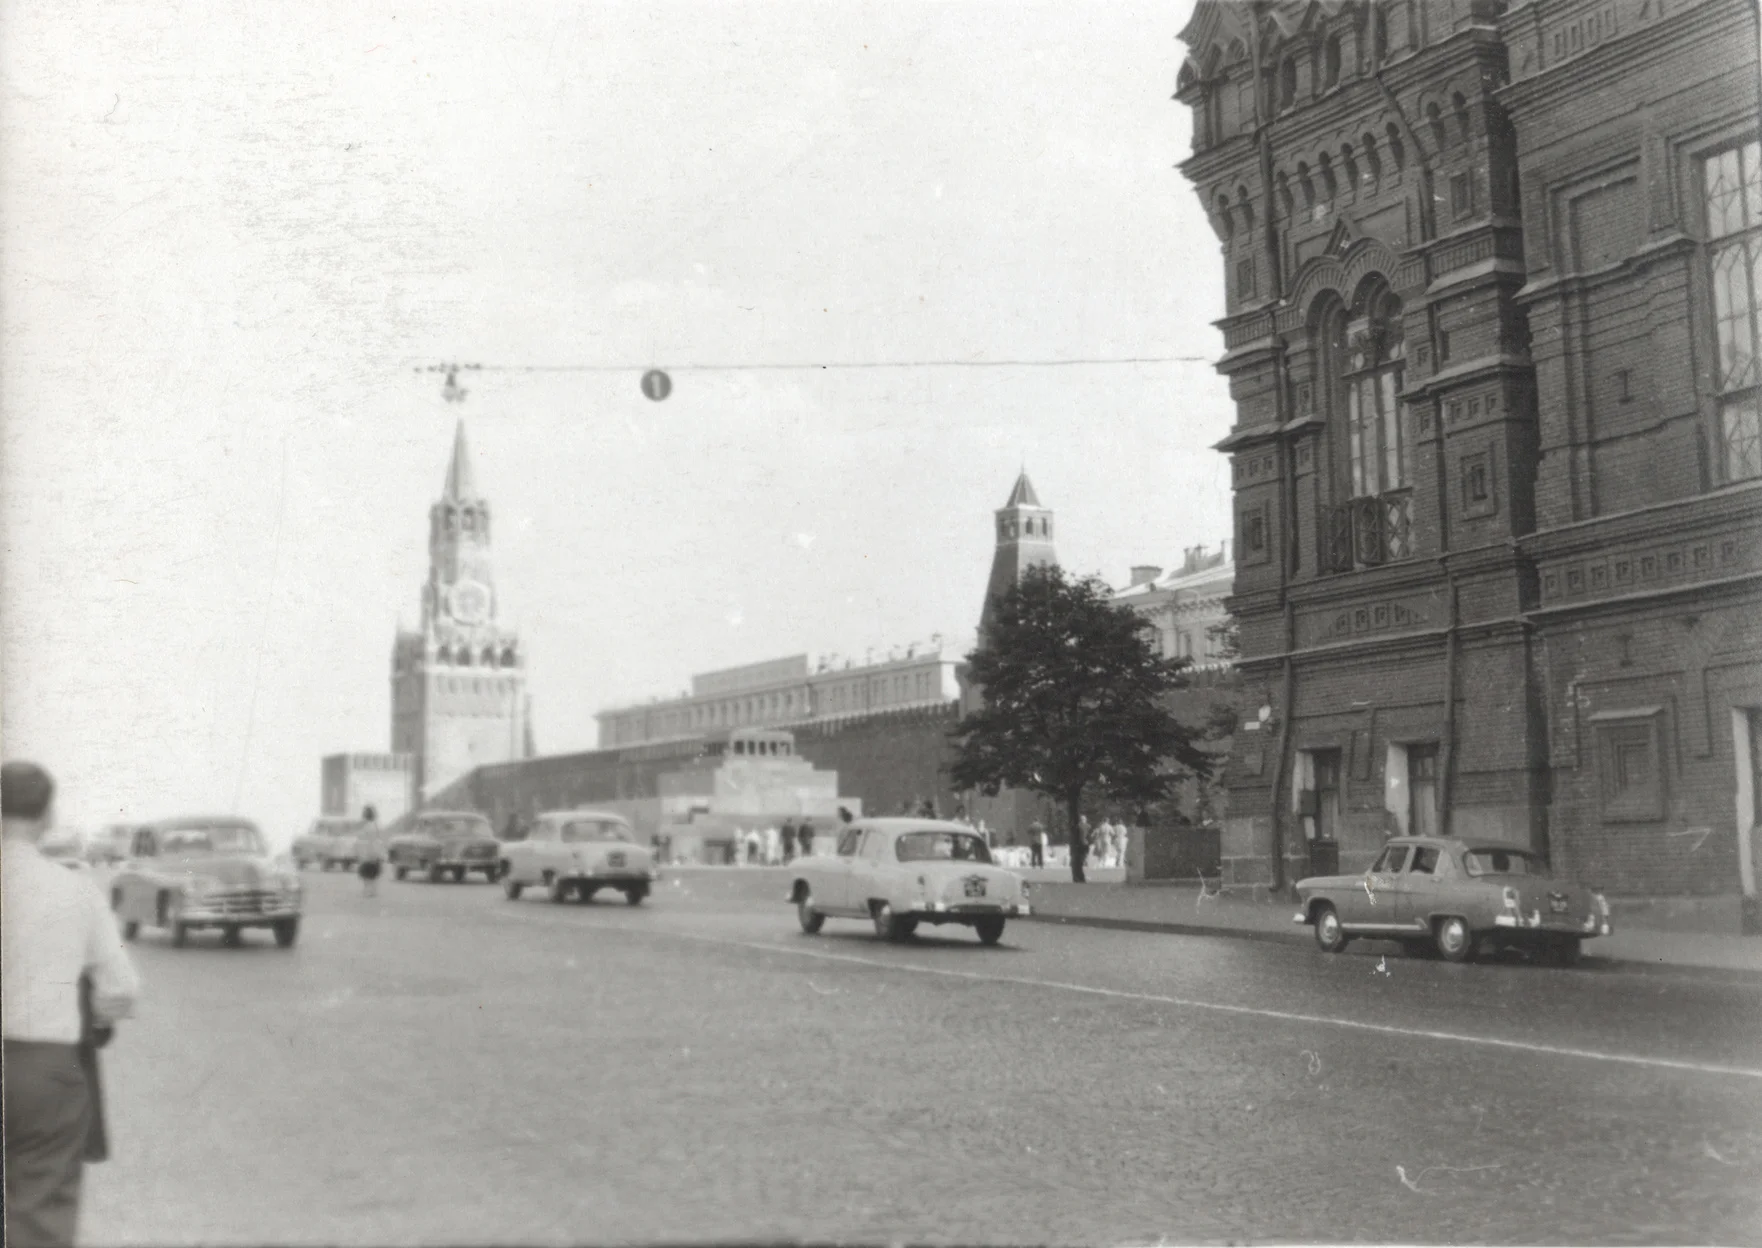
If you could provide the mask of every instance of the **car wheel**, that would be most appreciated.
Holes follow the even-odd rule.
[[[1550,964],[1565,968],[1574,967],[1579,961],[1582,949],[1582,940],[1577,937],[1563,937],[1552,941],[1543,948],[1544,959]]]
[[[402,881],[406,879],[408,874],[408,867],[401,865],[394,867],[394,875],[397,880]]]
[[[561,878],[553,875],[546,880],[548,897],[551,902],[560,904],[567,900],[571,891],[567,882]]]
[[[277,920],[272,926],[275,942],[279,948],[290,948],[296,943],[298,936],[300,923],[298,918]]]
[[[573,886],[575,899],[578,904],[586,904],[590,902],[597,891],[597,889],[582,881],[576,881]]]
[[[648,895],[647,887],[634,886],[625,890],[627,905],[634,906],[640,905]]]
[[[803,932],[810,935],[817,934],[822,930],[826,917],[814,909],[812,893],[804,891],[797,900],[798,920]]]
[[[243,943],[242,929],[236,926],[228,926],[223,929],[223,946],[231,948],[241,947]]]
[[[875,931],[878,938],[888,941],[898,941],[904,938],[905,930],[904,923],[895,913],[889,903],[883,901],[873,905],[873,918]]]
[[[131,919],[123,922],[121,929],[122,936],[125,941],[132,942],[138,938],[140,923]]]
[[[1005,927],[1005,919],[1001,917],[992,917],[988,916],[975,921],[974,925],[977,936],[981,943],[989,946],[996,945],[1000,940]]]
[[[1323,951],[1329,953],[1340,953],[1346,946],[1350,938],[1345,934],[1334,906],[1324,904],[1316,910],[1313,923],[1316,942]]]
[[[1465,962],[1472,956],[1475,942],[1472,932],[1465,920],[1458,916],[1447,916],[1436,921],[1435,934],[1435,944],[1440,957],[1450,962]]]
[[[516,901],[520,899],[524,886],[521,882],[508,877],[505,872],[502,882],[504,894],[509,901]]]
[[[432,884],[436,884],[440,883],[443,877],[441,868],[437,865],[431,864],[427,869],[427,880]]]

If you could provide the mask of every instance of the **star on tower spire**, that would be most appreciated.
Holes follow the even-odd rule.
[[[475,491],[462,418],[457,424],[454,444],[446,475],[443,498],[450,501],[459,501],[475,498]]]

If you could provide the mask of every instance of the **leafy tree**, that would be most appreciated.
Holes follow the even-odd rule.
[[[1188,774],[1208,776],[1212,758],[1196,744],[1200,733],[1180,722],[1164,705],[1165,694],[1185,686],[1188,660],[1159,657],[1141,618],[1131,608],[1111,603],[1107,587],[1092,579],[1072,579],[1056,566],[1034,568],[994,602],[992,618],[978,649],[968,656],[969,676],[982,690],[983,706],[951,730],[958,754],[949,771],[956,788],[975,788],[994,796],[1004,785],[1036,791],[1064,804],[1071,830],[1072,879],[1083,883],[1087,847],[1077,830],[1085,791],[1093,790],[1122,803],[1145,804],[1164,798]]]

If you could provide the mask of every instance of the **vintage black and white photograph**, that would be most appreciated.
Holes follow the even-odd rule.
[[[0,629],[6,1245],[601,1245],[1762,1244],[1762,17],[1756,0],[163,0],[0,3]]]

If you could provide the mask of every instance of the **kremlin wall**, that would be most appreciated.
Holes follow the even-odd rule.
[[[486,814],[502,837],[516,836],[539,811],[591,807],[624,813],[641,834],[663,842],[674,859],[719,859],[739,830],[810,820],[826,835],[841,815],[913,813],[929,802],[940,816],[982,820],[998,844],[1027,844],[1029,825],[1038,819],[1060,840],[1060,820],[1052,804],[1031,793],[959,794],[949,788],[950,732],[977,695],[962,685],[962,658],[938,637],[859,663],[799,654],[695,675],[686,695],[608,709],[597,714],[599,749],[536,757],[530,748],[523,648],[497,618],[489,545],[490,505],[475,493],[461,424],[443,487],[430,516],[430,573],[423,590],[423,628],[397,636],[393,656],[393,753],[339,753],[322,760],[324,814],[355,815],[369,793],[384,823],[396,824],[410,809],[471,809]],[[1131,583],[1114,596],[1144,616],[1163,654],[1193,659],[1193,686],[1179,694],[1181,718],[1203,724],[1214,702],[1234,699],[1234,676],[1217,640],[1234,569],[1224,550],[1189,549],[1180,568],[1134,567]],[[991,601],[1030,567],[1054,562],[1052,517],[1022,473],[996,517],[996,549],[980,616],[981,635]],[[1194,789],[1180,803],[1190,815],[1204,816],[1207,797]]]

